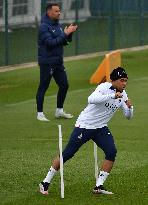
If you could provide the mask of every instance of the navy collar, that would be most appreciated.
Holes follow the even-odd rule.
[[[112,91],[120,92],[121,94],[121,92],[117,90],[112,86],[108,89],[114,90]]]
[[[112,86],[108,89],[115,90],[113,91],[117,90]]]

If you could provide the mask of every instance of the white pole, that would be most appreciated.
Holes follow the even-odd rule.
[[[97,150],[97,146],[95,142],[94,143],[94,154],[95,168],[95,177],[97,183],[98,175],[98,163]]]
[[[64,198],[64,185],[63,170],[63,162],[62,147],[62,132],[61,125],[58,125],[59,131],[59,145],[60,159],[60,170],[61,184],[61,198]]]

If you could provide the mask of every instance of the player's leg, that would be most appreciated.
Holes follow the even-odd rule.
[[[75,154],[83,144],[90,140],[92,135],[94,134],[94,130],[89,130],[81,128],[75,128],[72,133],[68,143],[65,148],[63,152],[63,163],[64,163],[75,155]],[[40,192],[43,194],[48,194],[48,187],[52,180],[54,176],[60,168],[60,159],[58,155],[54,160],[53,159],[52,165],[43,182],[41,182],[40,187]]]
[[[101,167],[100,173],[98,179],[96,183],[96,186],[93,191],[95,193],[99,193],[112,194],[112,192],[109,192],[104,189],[103,185],[109,175],[110,172],[113,166],[115,159],[117,151],[115,145],[113,137],[111,133],[107,127],[102,127],[104,128],[98,129],[98,133],[96,135],[93,139],[98,146],[99,147],[104,151],[105,155],[105,159]]]
[[[66,72],[64,67],[62,65],[61,68],[57,68],[53,74],[53,78],[54,76],[55,81],[59,88],[57,96],[57,106],[55,114],[56,119],[57,118],[65,118],[69,119],[73,117],[71,114],[66,113],[63,109],[64,102],[67,94],[68,88],[69,86]]]
[[[49,65],[45,64],[41,64],[39,65],[40,67],[40,81],[36,96],[37,109],[38,115],[37,114],[37,119],[43,121],[48,121],[48,120],[43,113],[43,109],[44,97],[45,93],[48,88],[52,77],[51,68],[50,69]]]

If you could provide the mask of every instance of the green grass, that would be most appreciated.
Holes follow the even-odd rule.
[[[53,158],[58,152],[58,130],[57,125],[61,123],[63,131],[63,146],[66,144],[73,128],[77,116],[87,103],[87,97],[95,87],[89,84],[89,78],[101,61],[102,57],[83,60],[67,62],[66,64],[70,85],[70,89],[65,104],[65,109],[72,112],[75,117],[70,120],[57,120],[53,117],[56,105],[56,97],[57,87],[53,81],[52,84],[46,95],[45,102],[45,113],[52,120],[48,123],[43,123],[36,120],[36,112],[35,95],[38,84],[39,72],[37,68],[32,68],[0,73],[0,200],[2,205],[43,205],[49,204],[56,205],[61,204],[80,205],[107,205],[148,205],[147,191],[148,179],[147,174],[148,170],[147,127],[147,121],[148,111],[147,107],[148,95],[148,63],[147,59],[148,51],[124,53],[122,59],[122,64],[127,70],[129,77],[129,81],[127,90],[135,108],[135,117],[130,121],[123,118],[122,114],[118,112],[109,124],[109,126],[114,136],[118,150],[115,166],[106,183],[107,188],[115,193],[113,196],[94,196],[91,191],[95,184],[94,172],[93,149],[93,143],[89,142],[83,146],[79,152],[69,161],[64,165],[65,195],[65,199],[60,199],[60,178],[58,173],[51,184],[49,196],[45,197],[38,193],[38,183],[43,179],[49,168]],[[99,166],[104,156],[101,150],[98,148]]]

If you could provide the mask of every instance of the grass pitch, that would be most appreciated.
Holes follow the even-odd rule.
[[[87,98],[96,86],[89,85],[89,78],[96,69],[102,58],[101,57],[84,60],[74,61],[66,63],[67,71],[69,77],[70,87],[65,104],[65,110],[73,113],[75,117],[70,120],[57,120],[53,117],[56,106],[56,95],[57,87],[53,81],[45,97],[45,112],[51,121],[47,123],[36,121],[36,111],[35,96],[39,78],[39,72],[37,68],[33,68],[0,73],[0,203],[3,205],[50,205],[48,204],[56,205],[61,204],[80,205],[120,205],[148,205],[148,200],[147,195],[148,179],[147,175],[148,171],[148,155],[147,122],[148,111],[147,107],[148,95],[148,62],[147,58],[148,54],[148,50],[139,52],[125,53],[122,56],[122,64],[126,69],[129,76],[129,80],[127,89],[129,96],[132,100],[134,105],[134,117],[131,121],[125,120],[119,111],[110,122],[109,126],[114,136],[118,151],[115,165],[105,185],[108,189],[116,194],[110,196],[104,195],[94,196],[91,192],[95,184],[94,172],[93,145],[91,141],[84,145],[76,155],[64,165],[65,199],[60,199],[60,178],[58,173],[55,177],[50,187],[49,196],[43,196],[38,193],[38,184],[45,176],[50,166],[52,160],[58,152],[58,124],[62,124],[63,138],[63,147],[66,144],[74,126],[75,121],[78,115],[87,103]],[[98,148],[99,166],[104,156],[101,150]]]

